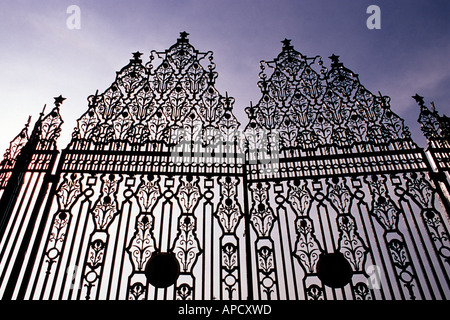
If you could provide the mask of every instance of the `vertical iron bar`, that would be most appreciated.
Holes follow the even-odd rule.
[[[249,201],[248,197],[249,185],[247,171],[247,166],[249,165],[248,160],[249,155],[247,150],[244,158],[243,175],[244,201],[244,208],[245,230],[246,257],[247,291],[248,295],[247,300],[254,301],[253,288],[252,265],[251,243],[250,238],[251,236],[250,219]]]
[[[41,219],[32,248],[32,249],[20,287],[17,297],[17,300],[23,300],[29,282],[39,246],[43,235],[53,197],[56,191],[56,183],[54,183],[55,176],[50,175],[59,151],[54,151],[42,185],[33,210],[18,253],[9,279],[4,291],[3,299],[8,300],[12,299],[12,296],[16,287],[19,275],[23,265],[26,253],[30,244],[30,240],[42,205],[48,190],[49,184],[52,183],[52,188],[44,210]]]

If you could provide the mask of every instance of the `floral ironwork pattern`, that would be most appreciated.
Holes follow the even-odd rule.
[[[182,32],[174,45],[162,52],[152,51],[147,62],[143,62],[141,52],[135,52],[128,64],[117,73],[114,82],[105,90],[88,97],[88,109],[78,120],[69,146],[62,151],[58,162],[56,144],[62,123],[59,107],[65,98],[55,97],[55,107],[47,115],[42,112],[29,137],[26,128],[12,142],[0,167],[0,208],[8,208],[0,220],[0,293],[4,299],[122,299],[138,300],[179,299],[358,299],[444,299],[449,297],[450,257],[448,210],[448,118],[425,106],[421,97],[415,96],[421,108],[420,119],[429,143],[426,151],[416,145],[402,119],[391,110],[390,98],[369,92],[359,81],[358,75],[344,66],[336,55],[331,56],[331,67],[326,67],[320,57],[306,57],[294,49],[289,40],[284,40],[282,51],[275,60],[262,62],[259,85],[261,98],[246,109],[249,120],[243,139],[237,130],[239,123],[232,113],[234,99],[215,88],[217,75],[212,52],[198,52]],[[338,252],[348,263],[350,274],[338,289],[324,279],[318,269],[321,254]],[[175,257],[176,281],[161,289],[151,281],[150,258],[159,253]]]
[[[369,288],[368,288],[367,284],[360,282],[355,285],[354,290],[356,296],[356,300],[372,300],[372,299]]]
[[[238,258],[239,256],[238,247],[232,243],[227,243],[222,246],[222,254],[221,252],[222,258],[222,269],[224,270],[224,274],[223,278],[225,289],[228,294],[228,299],[233,299],[233,293],[238,290],[237,286],[239,277],[238,273],[239,269]]]
[[[415,277],[414,273],[411,267],[411,263],[409,255],[406,249],[404,241],[400,239],[395,238],[389,241],[388,245],[391,255],[393,262],[399,275],[399,278],[407,289],[410,296],[408,297],[412,300],[416,299],[413,289],[414,285],[413,280],[414,282]]]
[[[426,106],[422,97],[417,94],[413,97],[420,106],[420,113],[418,121],[421,125],[421,128],[426,138],[430,140],[433,138],[440,138],[448,140],[450,139],[450,119],[446,115],[440,116],[435,107],[434,103],[431,103],[431,110]]]
[[[316,270],[316,265],[318,261],[320,255],[323,251],[321,248],[319,243],[315,236],[314,232],[314,228],[311,219],[302,217],[297,219],[296,223],[297,231],[296,249],[294,253],[301,263],[307,273],[314,273]]]
[[[197,261],[198,257],[202,252],[200,245],[200,242],[196,234],[197,224],[197,219],[194,214],[194,211],[202,195],[198,184],[199,180],[190,175],[184,177],[180,177],[179,181],[180,183],[177,192],[177,199],[183,213],[178,218],[177,234],[171,250],[174,253],[180,264],[180,271],[185,274],[192,276],[192,270]],[[182,283],[177,285],[175,289],[179,298],[186,299],[192,299],[187,297],[186,294],[193,295],[194,290],[194,286],[187,282]]]
[[[324,66],[320,57],[309,58],[296,51],[288,40],[283,40],[283,51],[272,61],[261,63],[261,69],[259,86],[263,95],[257,105],[246,109],[250,121],[247,128],[257,128],[269,131],[278,129],[280,136],[280,148],[285,149],[299,148],[303,150],[316,150],[320,147],[329,148],[333,146],[341,150],[347,150],[359,145],[388,145],[393,141],[402,141],[410,137],[409,130],[403,125],[403,120],[390,110],[389,97],[375,96],[360,83],[357,75],[349,69],[345,68],[336,55],[331,56],[332,63],[329,71]]]
[[[219,184],[221,188],[221,195],[220,202],[218,206],[215,214],[220,223],[221,226],[225,233],[229,234],[233,234],[239,222],[242,217],[242,210],[237,200],[236,186],[239,182],[239,180],[230,177],[226,177],[219,180]]]
[[[0,163],[0,188],[5,188],[9,180],[10,174],[11,176],[11,171],[14,167],[18,157],[22,149],[26,144],[29,138],[28,135],[28,128],[30,123],[31,117],[30,117],[24,127],[18,135],[11,141],[9,146],[5,152],[3,159]]]
[[[272,230],[273,224],[276,219],[276,217],[273,211],[268,202],[268,191],[269,185],[264,183],[258,183],[249,187],[251,188],[252,194],[253,205],[251,211],[251,221],[253,227],[260,237],[268,236]]]
[[[356,225],[353,218],[349,216],[339,216],[338,219],[338,224],[340,232],[340,237],[339,248],[341,253],[343,253],[344,257],[350,262],[352,267],[355,271],[359,271],[363,270],[364,259],[366,254],[368,250],[366,246],[361,238],[358,234],[356,230]]]
[[[58,209],[53,216],[52,225],[47,241],[46,254],[48,266],[47,267],[47,274],[51,273],[52,264],[56,263],[59,258],[64,245],[64,242],[67,235],[68,229],[72,216],[71,209],[74,204],[82,192],[81,181],[82,177],[74,173],[70,174],[66,174],[63,181],[60,185],[57,192]]]
[[[213,61],[212,52],[200,53],[190,44],[186,33],[181,33],[177,43],[164,52],[152,51],[149,62],[143,65],[140,52],[134,53],[130,63],[118,72],[115,82],[102,94],[97,93],[89,97],[89,109],[79,120],[74,132],[71,149],[90,149],[99,144],[107,148],[111,144],[118,143],[126,149],[126,145],[135,146],[142,146],[153,143],[163,143],[167,145],[174,145],[180,142],[175,140],[178,130],[183,129],[189,136],[183,138],[190,141],[200,129],[200,137],[204,136],[209,128],[214,128],[228,135],[238,127],[239,123],[231,111],[234,99],[220,94],[214,86],[217,75]],[[154,64],[160,59],[160,64]]]
[[[392,200],[389,196],[388,191],[386,184],[386,177],[374,175],[369,178],[365,180],[369,186],[370,190],[372,194],[372,209],[371,214],[375,216],[382,226],[387,230],[393,230],[397,228],[397,225],[399,213],[399,209]]]
[[[101,195],[94,208],[91,212],[97,230],[106,230],[116,215],[119,213],[117,200],[115,196],[118,186],[118,182],[119,182],[113,174],[112,174],[107,177],[105,175],[103,179],[102,191]]]
[[[307,295],[307,300],[324,300],[323,289],[317,285],[312,285],[308,287],[306,291]]]
[[[257,249],[258,263],[258,274],[260,278],[260,282],[262,290],[265,294],[266,298],[270,300],[272,296],[275,292],[276,280],[275,271],[275,267],[276,263],[275,262],[274,251],[271,247],[267,246],[263,246]]]
[[[412,173],[405,173],[404,175],[406,187],[406,191],[413,201],[420,204],[421,208],[422,208],[421,215],[428,232],[439,255],[444,262],[450,265],[450,236],[442,217],[438,213],[434,206],[436,190],[432,187],[424,174],[419,174],[414,172]]]
[[[439,170],[450,172],[450,118],[445,115],[440,116],[435,107],[434,103],[431,103],[431,110],[426,106],[422,97],[417,94],[413,97],[420,106],[420,114],[418,120],[421,126],[421,130],[427,139],[428,144],[427,148]]]
[[[143,271],[145,265],[155,250],[155,241],[153,233],[153,224],[154,216],[152,211],[161,193],[159,184],[160,180],[158,179],[153,180],[153,177],[142,177],[140,186],[138,187],[137,196],[141,211],[137,219],[134,235],[127,250],[134,265],[135,271]]]
[[[289,194],[288,198],[292,207],[298,216],[306,216],[309,214],[309,210],[311,205],[311,194],[305,181],[301,182],[298,178],[293,183],[289,185]]]
[[[147,290],[146,286],[139,282],[135,282],[131,287],[129,291],[129,297],[128,295],[129,300],[144,300]]]
[[[83,271],[83,277],[84,285],[87,289],[85,292],[85,297],[88,301],[91,297],[91,291],[101,277],[105,261],[106,250],[109,242],[109,235],[107,231],[114,219],[120,212],[118,205],[117,195],[120,182],[121,182],[123,177],[112,174],[101,176],[102,183],[101,186],[101,192],[97,201],[91,211],[91,216],[95,226],[94,231],[90,236],[89,245],[88,249],[86,253],[86,258]]]

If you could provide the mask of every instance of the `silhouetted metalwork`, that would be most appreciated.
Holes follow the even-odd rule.
[[[360,83],[357,75],[345,67],[337,55],[332,55],[330,69],[326,68],[320,57],[307,57],[296,51],[289,40],[284,39],[281,53],[274,60],[261,63],[260,81],[261,99],[246,109],[249,121],[242,133],[233,111],[234,98],[219,93],[215,86],[217,75],[211,52],[200,53],[189,42],[187,32],[182,32],[176,43],[164,52],[151,51],[149,63],[143,63],[140,52],[136,52],[109,88],[88,98],[88,110],[79,118],[70,143],[59,155],[55,144],[62,122],[58,109],[65,98],[56,96],[54,109],[46,115],[42,114],[28,138],[28,124],[12,142],[1,164],[0,183],[2,217],[0,251],[0,294],[3,299],[287,299],[447,299],[450,295],[450,265],[448,179],[448,148],[448,119],[426,109],[422,99],[420,121],[430,144],[426,152],[415,144],[402,119],[391,110],[389,97],[373,94]],[[431,165],[425,152],[434,153],[436,166]]]
[[[446,115],[440,116],[435,109],[434,103],[431,103],[431,110],[427,107],[425,105],[422,97],[416,94],[413,98],[417,101],[420,107],[420,115],[418,120],[421,125],[421,128],[428,142],[427,150],[431,155],[435,164],[440,172],[441,171],[450,172],[450,119]]]

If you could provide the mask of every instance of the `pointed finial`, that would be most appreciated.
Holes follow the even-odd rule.
[[[333,54],[328,58],[332,60],[332,62],[338,62],[339,60],[339,56],[338,56],[334,54]]]
[[[133,59],[129,61],[133,62],[140,63],[143,61],[139,58],[142,56],[142,53],[141,53],[139,51],[132,53],[133,55]]]
[[[33,116],[29,115],[27,122],[25,125],[26,128],[28,128],[31,122],[32,117]]]
[[[55,102],[54,100],[54,102],[55,106],[59,107],[63,102],[63,101],[67,99],[61,96],[63,95],[59,95],[58,97],[54,97]]]
[[[286,38],[282,41],[281,41],[283,44],[283,50],[288,50],[293,48],[290,43],[291,43],[291,40]]]
[[[46,104],[44,104],[43,108],[40,114],[40,117],[43,117],[45,112],[46,106]]]
[[[413,96],[412,96],[419,105],[420,106],[424,106],[424,102],[423,97],[419,95],[417,93]]]
[[[180,32],[180,37],[182,37],[177,40],[180,42],[189,42],[189,39],[188,41],[187,36],[190,34],[185,31],[182,32]]]
[[[231,99],[228,95],[228,92],[226,91],[225,101],[226,105],[225,109],[227,110],[231,110],[231,105],[230,107]]]
[[[343,64],[339,62],[339,56],[338,56],[334,54],[331,54],[333,55],[328,58],[331,59],[332,62],[331,67],[333,68],[337,68],[342,67]]]

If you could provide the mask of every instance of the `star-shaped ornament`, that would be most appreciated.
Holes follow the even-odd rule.
[[[424,105],[424,101],[422,96],[421,96],[416,93],[414,96],[411,97],[414,98],[417,103],[421,106]]]
[[[182,32],[180,32],[180,36],[182,40],[184,40],[188,38],[186,37],[190,34],[185,31]]]
[[[55,107],[56,106],[60,106],[66,98],[62,97],[62,95],[57,96],[59,97],[54,97],[55,102],[54,100]]]
[[[283,44],[283,49],[291,49],[292,47],[290,43],[291,43],[291,40],[286,38],[282,41],[281,41]]]

